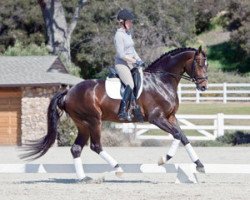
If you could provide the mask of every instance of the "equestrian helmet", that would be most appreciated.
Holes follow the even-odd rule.
[[[122,21],[130,20],[134,20],[134,18],[135,18],[133,13],[130,11],[126,9],[121,9],[123,10],[120,10],[117,16],[117,20],[119,21],[124,20]]]

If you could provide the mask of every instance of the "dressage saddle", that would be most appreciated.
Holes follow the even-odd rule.
[[[143,122],[143,116],[141,112],[140,106],[136,103],[136,99],[138,96],[138,95],[141,85],[142,82],[140,73],[138,67],[134,67],[131,71],[134,83],[134,87],[133,92],[131,98],[131,103],[133,106],[133,112],[134,116],[139,122]],[[109,67],[109,73],[108,78],[119,78],[119,76],[116,71],[114,67]],[[125,90],[126,85],[121,81],[121,84],[120,93],[122,97]]]

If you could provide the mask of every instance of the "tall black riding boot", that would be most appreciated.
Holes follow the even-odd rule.
[[[121,101],[121,102],[118,115],[120,121],[121,120],[126,120],[131,121],[131,119],[127,111],[127,107],[129,106],[131,98],[132,92],[133,92],[130,86],[128,85],[127,85],[124,92],[123,97]]]

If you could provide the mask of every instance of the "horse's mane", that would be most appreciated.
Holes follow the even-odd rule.
[[[174,56],[180,53],[188,51],[197,51],[197,49],[189,47],[185,47],[183,48],[179,48],[172,50],[169,51],[163,54],[158,58],[150,64],[149,63],[149,67],[153,65],[164,57],[167,56]]]

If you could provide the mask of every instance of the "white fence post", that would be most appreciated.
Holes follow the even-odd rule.
[[[223,103],[227,103],[227,84],[225,81],[223,84]]]
[[[223,136],[224,134],[224,114],[222,113],[218,113],[217,116],[217,137]]]
[[[186,130],[195,130],[202,134],[202,136],[188,136],[189,140],[213,140],[220,136],[223,136],[225,130],[250,130],[250,126],[248,122],[244,125],[233,125],[225,123],[225,119],[230,120],[239,119],[246,120],[250,120],[250,115],[224,115],[223,113],[219,113],[215,115],[178,115],[176,116],[181,124],[181,129]],[[153,129],[160,129],[152,124],[140,124],[126,123],[121,124],[115,124],[114,128],[122,129],[123,133],[128,134],[130,138],[136,137],[139,139],[147,139],[168,140],[173,138],[169,134],[168,136],[164,135],[142,135],[147,131]],[[193,122],[188,121],[189,119],[204,120],[204,119],[213,120],[213,125],[201,125],[199,122],[197,125],[192,123]],[[212,131],[214,134],[213,136]]]
[[[200,93],[198,89],[196,89],[196,103],[199,103],[200,101]]]
[[[202,92],[194,89],[196,88],[191,84],[183,84],[183,83],[178,85],[178,93],[177,93],[181,103],[185,102],[186,101],[192,101],[198,103],[206,101],[215,102],[213,101],[218,101],[223,103],[232,102],[230,101],[239,102],[250,102],[250,83],[228,83],[224,82],[226,83],[213,83],[209,84],[209,90],[203,91]]]
[[[217,129],[218,125],[218,119],[217,121],[218,115],[216,119],[214,119],[214,123],[213,123],[215,128],[214,129],[214,134],[215,140],[218,136],[218,127]]]

